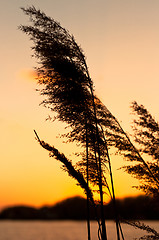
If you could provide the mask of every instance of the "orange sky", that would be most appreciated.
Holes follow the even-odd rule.
[[[85,52],[90,73],[93,79],[97,95],[101,98],[104,103],[120,121],[126,131],[130,131],[130,123],[132,118],[129,107],[130,103],[134,100],[145,105],[156,118],[159,119],[158,107],[159,97],[158,91],[159,83],[159,72],[158,68],[159,58],[159,0],[128,0],[115,1],[101,0],[97,1],[93,0],[84,1],[62,0],[46,1],[38,0],[28,1],[23,4],[21,0],[16,0],[12,1],[6,0],[1,3],[0,15],[1,39],[0,37],[1,57],[0,104],[0,130],[1,134],[0,143],[0,191],[1,195],[0,200],[0,207],[8,205],[19,204],[26,204],[40,206],[44,204],[51,204],[59,200],[70,196],[82,194],[80,188],[76,186],[74,181],[69,178],[65,172],[60,169],[60,164],[53,159],[50,159],[47,152],[39,146],[35,139],[33,129],[37,130],[41,138],[54,145],[68,155],[75,149],[71,146],[67,147],[55,136],[63,130],[63,124],[59,123],[51,123],[45,120],[49,113],[47,109],[39,106],[41,98],[35,90],[36,85],[31,76],[33,69],[36,65],[35,59],[31,58],[31,43],[28,38],[17,29],[17,25],[29,23],[20,9],[21,6],[35,5],[57,20],[72,33]],[[113,159],[112,163],[114,172],[115,185],[117,197],[138,194],[131,186],[137,182],[126,174],[117,169],[125,163],[120,159]]]

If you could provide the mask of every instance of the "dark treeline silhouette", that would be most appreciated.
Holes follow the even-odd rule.
[[[45,206],[38,209],[36,208],[25,206],[16,206],[7,208],[3,210],[0,214],[0,219],[2,220],[6,219],[19,220],[86,220],[87,214],[87,202],[85,198],[79,197],[72,197],[74,198],[69,198],[58,203],[52,206]],[[122,199],[117,199],[117,204],[119,211],[120,217],[124,219],[133,220],[159,220],[159,208],[157,202],[152,198],[141,195],[137,197],[129,197]],[[108,204],[104,205],[104,209],[107,219],[114,219],[113,212],[113,203],[111,200]],[[92,207],[90,210],[90,219],[93,220],[95,219],[94,211]]]

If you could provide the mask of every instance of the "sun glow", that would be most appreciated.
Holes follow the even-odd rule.
[[[19,71],[18,74],[18,78],[23,79],[27,81],[34,82],[36,82],[37,75],[36,71],[35,71],[31,69],[23,69]]]

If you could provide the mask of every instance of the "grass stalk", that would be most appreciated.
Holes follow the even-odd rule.
[[[87,119],[86,121],[85,127],[86,129],[86,150],[87,166],[87,185],[89,189],[89,160],[88,153],[89,155],[88,150],[88,134]],[[91,240],[90,225],[90,206],[88,194],[87,195],[87,226],[88,236],[88,240]]]

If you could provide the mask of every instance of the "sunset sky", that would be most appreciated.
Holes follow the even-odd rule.
[[[40,206],[47,204],[52,204],[67,197],[83,194],[79,187],[60,168],[61,164],[48,156],[48,152],[41,148],[35,139],[33,129],[36,129],[40,137],[56,147],[68,156],[74,151],[74,147],[63,144],[61,139],[55,137],[63,131],[64,125],[58,122],[52,123],[45,120],[50,111],[39,105],[42,99],[35,90],[37,86],[34,77],[34,67],[37,66],[36,59],[31,58],[32,53],[31,49],[32,43],[27,36],[18,30],[19,24],[28,25],[28,19],[19,7],[26,7],[34,5],[59,22],[73,34],[84,51],[91,76],[98,96],[108,108],[118,119],[126,131],[131,132],[130,124],[133,117],[130,113],[130,103],[134,100],[141,104],[145,105],[156,119],[159,119],[159,91],[159,0],[152,0],[77,0],[12,0],[2,0],[0,10],[0,27],[1,35],[0,40],[1,66],[0,89],[0,191],[0,208],[5,206],[21,204]],[[131,187],[138,182],[118,169],[125,163],[120,159],[112,159],[116,192],[117,198],[140,193]]]

